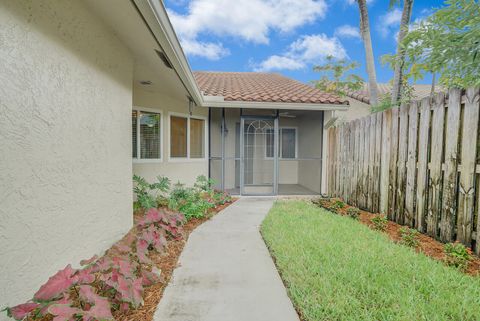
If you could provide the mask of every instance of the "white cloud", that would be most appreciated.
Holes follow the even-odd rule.
[[[213,35],[219,37],[232,37],[259,44],[268,44],[270,31],[274,30],[286,33],[325,16],[327,9],[326,0],[244,0],[240,1],[224,0],[190,0],[186,14],[181,14],[168,9],[169,16],[180,39],[184,41],[195,42],[203,35]],[[195,51],[189,53],[195,55]]]
[[[358,27],[356,27],[349,25],[343,25],[335,29],[335,35],[339,37],[350,38],[356,38],[360,39],[361,37],[360,32]]]
[[[396,8],[395,9],[388,12],[384,15],[380,16],[379,21],[378,25],[377,23],[377,28],[380,34],[383,38],[385,38],[389,35],[392,30],[400,25],[402,15],[402,11],[400,9]]]
[[[339,59],[347,58],[346,52],[343,46],[336,37],[329,37],[324,34],[318,34],[314,35],[304,35],[291,44],[283,55],[274,55],[259,63],[253,65],[255,71],[289,70],[296,70],[304,68],[309,64],[317,64],[322,62],[329,55]]]
[[[260,71],[283,70],[297,70],[302,69],[306,66],[304,63],[293,58],[288,57],[284,56],[273,55],[254,67],[254,71]]]
[[[183,49],[187,55],[197,56],[206,58],[210,60],[217,60],[226,56],[230,54],[230,51],[226,48],[220,43],[203,42],[186,38],[186,39],[181,40],[181,44]]]

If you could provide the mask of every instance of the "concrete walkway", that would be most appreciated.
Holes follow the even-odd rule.
[[[199,227],[192,233],[180,258],[180,266],[174,271],[173,278],[166,290],[154,317],[154,321],[295,321],[299,320],[268,251],[259,232],[259,226],[273,204],[273,198],[242,198]]]

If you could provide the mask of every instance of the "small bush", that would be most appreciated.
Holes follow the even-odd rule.
[[[349,207],[347,210],[347,215],[352,218],[356,220],[358,220],[359,219],[360,211],[358,208],[354,207]]]
[[[330,204],[329,206],[331,199],[329,198],[320,198],[312,200],[312,203],[319,207],[328,209],[330,208]]]
[[[415,248],[418,247],[419,243],[418,236],[419,232],[417,230],[406,227],[403,227],[400,229],[401,243],[409,247]]]
[[[201,175],[197,177],[194,186],[196,189],[202,192],[212,193],[214,192],[213,187],[216,183],[215,180],[214,180],[203,175]]]
[[[208,193],[201,191],[195,187],[191,188],[188,188],[178,182],[173,189],[170,196],[169,204],[169,208],[176,210],[184,214],[187,220],[194,218],[203,218],[207,213],[209,209],[215,207],[214,201],[209,201]]]
[[[346,205],[343,201],[339,200],[335,200],[330,198],[324,197],[323,197],[313,200],[312,199],[312,203],[319,207],[324,208],[332,212],[337,213],[339,209],[344,208]]]
[[[167,177],[157,176],[157,181],[153,183],[149,183],[146,179],[138,175],[134,175],[133,178],[134,185],[133,190],[136,195],[137,200],[134,204],[134,211],[142,208],[146,210],[159,207],[157,200],[162,197],[165,198],[170,188],[170,181]]]
[[[372,224],[374,229],[380,231],[385,231],[387,227],[387,223],[388,221],[385,215],[376,215],[375,217],[371,219]]]
[[[213,193],[213,201],[214,201],[216,206],[223,205],[232,201],[232,199],[231,195],[226,192],[218,191],[215,190]]]
[[[343,201],[339,200],[336,200],[331,206],[330,208],[336,210],[344,208],[346,205]]]
[[[471,251],[464,246],[463,244],[459,243],[449,243],[444,245],[444,252],[446,256],[445,258],[445,262],[448,266],[452,266],[457,268],[463,271],[466,269],[471,258]]]

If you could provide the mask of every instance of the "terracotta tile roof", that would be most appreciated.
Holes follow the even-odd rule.
[[[322,104],[348,104],[348,101],[330,93],[325,93],[313,87],[275,73],[245,72],[194,72],[195,77],[201,91],[207,96],[223,96],[225,101],[269,102],[299,103]]]
[[[362,89],[354,92],[347,92],[346,96],[363,102],[369,104],[370,104],[369,89],[368,83],[365,83]],[[413,85],[413,89],[414,87],[413,99],[418,100],[422,99],[426,97],[430,96],[431,89],[431,85],[420,84]],[[378,89],[379,97],[386,94],[391,92],[392,88],[392,85],[387,83],[377,83]],[[436,86],[435,93],[445,90],[443,88]]]

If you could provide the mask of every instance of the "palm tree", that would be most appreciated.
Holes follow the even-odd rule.
[[[366,57],[367,71],[369,80],[370,102],[372,106],[378,105],[378,91],[376,77],[375,65],[372,46],[370,31],[368,15],[366,0],[356,0],[359,6],[360,16],[360,28],[365,50]]]
[[[395,65],[393,83],[392,89],[391,98],[392,105],[397,105],[399,100],[401,96],[402,86],[403,70],[405,58],[405,51],[402,45],[403,40],[407,33],[408,33],[412,10],[414,0],[404,0],[404,5],[402,15],[400,28],[398,36],[397,45],[397,55]],[[398,0],[390,0],[390,7],[392,7],[400,1]]]

